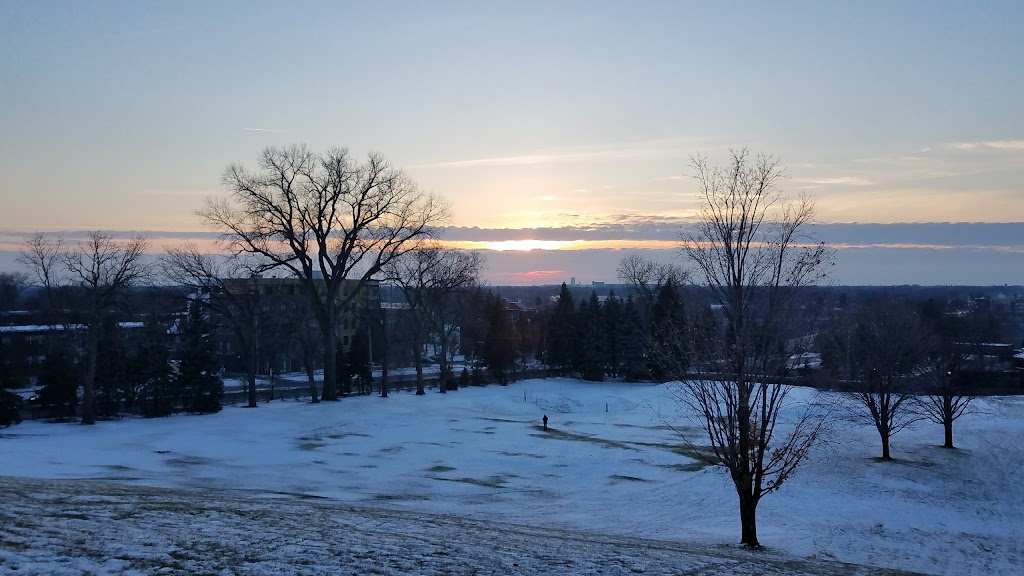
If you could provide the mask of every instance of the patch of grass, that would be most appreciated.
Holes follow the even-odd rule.
[[[515,423],[519,424],[524,423],[524,421],[518,420],[497,418],[483,417],[477,417],[477,419],[486,421],[508,423]]]
[[[543,455],[525,453],[513,452],[503,451],[496,452],[501,455],[513,457],[519,457],[523,456],[536,459],[543,459],[547,457]]]
[[[633,476],[619,475],[611,475],[610,478],[614,480],[620,481],[641,482],[648,482],[648,480],[641,478]]]
[[[427,496],[416,494],[379,494],[374,497],[374,500],[383,502],[394,501],[421,501],[430,500]]]
[[[114,471],[134,471],[135,469],[131,467],[123,465],[102,465],[99,467]]]
[[[380,449],[380,453],[393,454],[400,452],[404,450],[404,446],[394,446],[391,447]]]
[[[628,443],[640,446],[656,448],[669,451],[679,455],[688,457],[695,460],[704,461],[710,460],[712,461],[716,460],[712,446],[702,446],[674,443],[667,443],[645,442],[634,441]]]
[[[344,439],[350,437],[360,437],[371,438],[372,436],[368,434],[360,433],[343,433],[341,434],[335,434],[327,435],[326,438],[334,440],[339,440]]]
[[[297,449],[304,451],[309,451],[316,450],[325,446],[325,444],[321,442],[301,442],[297,445]]]
[[[428,472],[439,473],[447,472],[455,470],[455,468],[448,466],[440,465],[436,465],[432,467],[425,470]]]
[[[432,477],[436,480],[456,482],[491,488],[500,488],[504,487],[508,477],[504,475],[494,475],[486,479],[472,478],[452,478]]]
[[[702,460],[696,460],[686,464],[675,464],[659,465],[663,468],[669,469],[681,472],[698,472],[712,465],[707,462]]]
[[[587,442],[599,445],[606,448],[616,448],[628,450],[637,450],[637,449],[625,443],[583,434],[567,432],[566,431],[549,427],[545,432],[542,426],[533,426],[539,433],[530,435],[535,437],[573,441]]]
[[[200,457],[184,455],[186,456],[180,456],[167,459],[166,464],[177,467],[184,467],[204,465],[210,463],[208,459]]]

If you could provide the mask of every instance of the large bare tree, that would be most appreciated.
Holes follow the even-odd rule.
[[[18,260],[31,268],[53,304],[53,295],[57,288],[64,287],[70,305],[84,329],[86,341],[85,371],[82,377],[83,396],[82,403],[82,424],[95,424],[94,388],[101,333],[105,322],[119,307],[125,304],[128,288],[137,285],[149,275],[149,268],[143,260],[148,240],[140,236],[120,241],[108,232],[93,231],[73,248],[65,249],[66,244],[60,239],[51,239],[40,233],[29,237]]]
[[[757,547],[756,509],[761,497],[782,487],[803,459],[822,429],[824,418],[809,405],[792,424],[779,426],[780,413],[793,402],[787,399],[791,388],[783,383],[789,346],[802,341],[810,322],[799,298],[801,288],[824,281],[832,252],[823,244],[808,241],[805,229],[813,223],[814,203],[806,197],[788,201],[778,186],[783,173],[776,158],[762,155],[752,158],[746,150],[733,150],[726,166],[713,166],[702,156],[692,159],[703,208],[695,225],[682,233],[682,252],[693,268],[695,279],[721,311],[718,321],[719,346],[698,348],[692,352],[709,356],[686,363],[662,357],[665,367],[681,382],[675,390],[680,403],[703,430],[710,444],[708,461],[726,469],[738,494],[742,544]],[[700,365],[711,369],[701,375],[691,375],[679,366]]]
[[[280,269],[301,280],[323,339],[324,369],[323,399],[337,401],[336,362],[339,315],[345,308],[353,308],[362,288],[391,261],[418,246],[421,240],[433,237],[437,227],[447,219],[449,207],[436,196],[421,191],[401,170],[394,168],[380,154],[370,154],[364,162],[357,161],[346,149],[332,148],[318,155],[304,146],[268,147],[259,154],[257,170],[251,171],[237,164],[229,166],[222,178],[228,195],[210,200],[199,214],[206,223],[221,233],[222,242],[234,253],[251,255],[260,259],[254,273]],[[346,279],[356,282],[353,290],[340,290]]]
[[[473,289],[479,286],[485,258],[479,253],[443,248],[435,244],[421,248],[393,261],[388,270],[388,278],[396,282],[408,303],[413,329],[417,333],[413,344],[416,348],[417,394],[423,394],[422,355],[422,337],[426,331],[437,337],[440,345],[439,366],[440,370],[439,389],[441,393],[447,392],[446,379],[451,342],[455,332],[459,329],[459,321],[464,310],[465,300]]]

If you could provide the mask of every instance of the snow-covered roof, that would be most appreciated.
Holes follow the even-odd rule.
[[[0,333],[28,333],[71,330],[74,331],[87,329],[84,324],[72,324],[68,325],[58,324],[54,325],[26,325],[0,326]],[[122,328],[134,329],[143,327],[145,322],[121,322],[117,325]]]

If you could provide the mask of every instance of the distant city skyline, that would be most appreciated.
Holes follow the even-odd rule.
[[[663,261],[673,258],[679,231],[699,209],[689,166],[694,154],[721,161],[731,146],[778,156],[788,175],[783,187],[792,194],[810,192],[818,200],[819,238],[838,248],[834,279],[845,284],[1024,284],[1024,111],[1021,107],[1024,5],[1018,2],[946,3],[921,2],[428,2],[20,2],[0,0],[0,194],[0,270],[13,269],[13,256],[27,235],[40,230],[74,236],[85,230],[146,231],[156,248],[186,239],[210,239],[194,212],[207,196],[223,193],[219,179],[230,162],[252,166],[262,146],[307,143],[315,150],[345,145],[358,155],[378,150],[427,190],[443,195],[454,207],[444,238],[488,254],[488,279],[495,284],[613,281],[618,260],[632,250]]]

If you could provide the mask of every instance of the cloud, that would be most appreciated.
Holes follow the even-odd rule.
[[[848,176],[843,177],[821,178],[796,178],[793,182],[817,185],[861,186],[871,186],[877,184],[873,181],[862,177]]]
[[[557,196],[546,195],[544,196],[538,196],[536,199],[543,201],[554,201],[559,199],[559,197]]]
[[[250,127],[241,128],[245,131],[260,132],[265,132],[278,133],[285,132],[285,130],[275,129],[260,128]]]
[[[962,142],[948,144],[948,147],[957,150],[983,150],[1006,151],[1024,151],[1024,140],[992,140],[990,141]]]
[[[514,166],[567,163],[606,162],[645,157],[684,157],[692,151],[692,142],[688,144],[675,140],[654,140],[600,148],[585,148],[544,150],[531,153],[448,161],[419,165],[411,168],[457,168]]]

